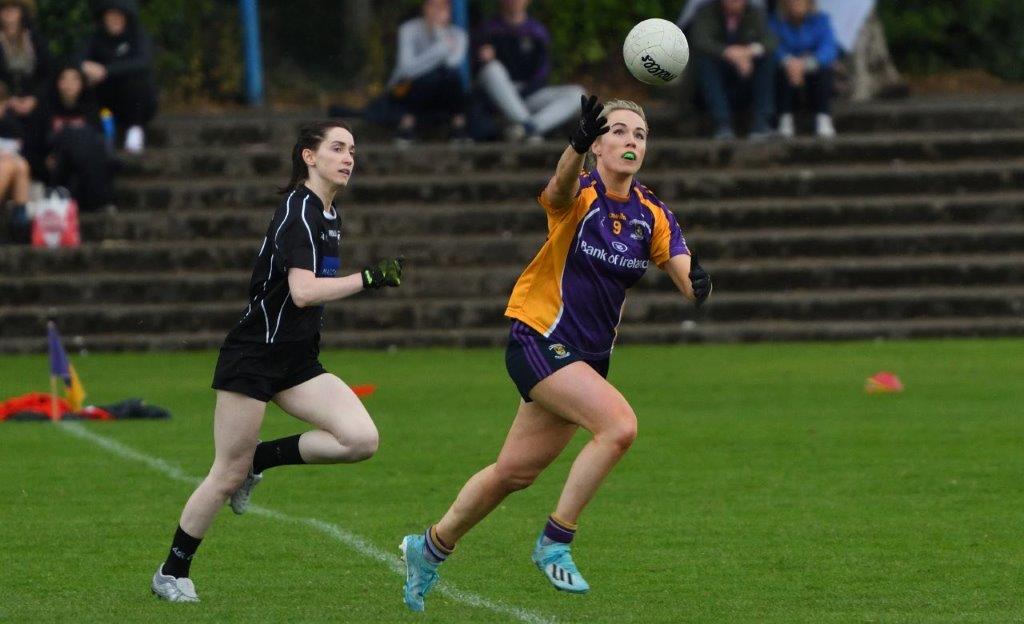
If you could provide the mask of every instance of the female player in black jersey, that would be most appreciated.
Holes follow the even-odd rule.
[[[262,243],[251,280],[249,304],[240,321],[230,330],[220,351],[213,382],[217,397],[214,418],[215,457],[211,470],[186,503],[166,561],[157,570],[150,585],[155,596],[174,602],[195,602],[199,600],[189,574],[190,561],[220,507],[229,499],[234,513],[244,513],[251,492],[267,468],[290,464],[321,464],[362,461],[374,455],[378,445],[378,431],[362,403],[345,383],[325,370],[318,360],[319,338],[324,303],[348,297],[368,288],[400,285],[402,272],[401,258],[385,260],[358,273],[339,277],[340,222],[334,200],[337,191],[347,186],[355,163],[355,144],[350,128],[340,120],[312,124],[302,128],[292,153],[292,175]],[[268,401],[275,401],[284,411],[315,428],[302,434],[262,443],[257,438]]]

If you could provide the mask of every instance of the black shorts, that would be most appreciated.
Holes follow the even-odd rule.
[[[212,385],[216,389],[234,392],[268,403],[277,393],[300,384],[326,372],[319,360],[319,337],[306,341],[269,344],[226,341],[220,350]]]
[[[532,402],[529,393],[535,385],[558,370],[574,362],[581,361],[586,363],[603,377],[607,378],[611,358],[587,359],[577,354],[575,349],[547,338],[522,322],[513,320],[506,355],[506,365],[508,372],[525,402]]]

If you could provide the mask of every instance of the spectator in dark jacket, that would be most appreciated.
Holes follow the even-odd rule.
[[[145,143],[145,127],[155,115],[157,107],[157,94],[152,67],[153,63],[153,46],[148,34],[139,22],[137,6],[135,0],[102,0],[95,5],[96,30],[85,42],[80,53],[81,67],[89,85],[96,89],[100,106],[112,110],[117,127],[125,130],[124,148],[131,153],[142,153]]]
[[[59,70],[43,108],[47,127],[50,151],[47,160],[51,174],[50,179],[52,184],[67,188],[83,210],[88,212],[112,203],[111,164],[99,115],[99,108],[92,90],[87,86],[85,77],[76,65],[66,65]]]
[[[781,0],[778,15],[772,18],[771,25],[779,40],[776,56],[780,66],[778,103],[779,121],[779,133],[784,137],[789,138],[795,135],[794,108],[801,95],[805,94],[816,115],[816,133],[821,138],[833,138],[835,134],[830,105],[833,89],[833,65],[839,56],[839,49],[828,15],[817,11],[814,0]]]
[[[483,24],[476,34],[474,44],[480,86],[511,124],[507,135],[512,139],[540,140],[545,134],[577,115],[584,90],[578,85],[546,86],[551,67],[549,33],[542,23],[530,17],[527,12],[529,0],[502,0],[501,14]]]
[[[6,105],[8,116],[18,124],[22,141],[21,152],[36,175],[42,175],[45,150],[45,136],[39,111],[39,104],[45,93],[50,79],[51,61],[46,41],[34,27],[35,5],[34,0],[0,0],[0,81],[6,86],[9,97]]]
[[[716,0],[705,5],[698,10],[690,28],[690,41],[694,54],[699,89],[710,112],[714,125],[714,138],[726,140],[735,137],[732,125],[732,109],[743,100],[750,100],[753,111],[750,140],[760,140],[772,136],[770,120],[774,113],[774,84],[776,39],[768,25],[767,16],[763,9],[744,0]]]

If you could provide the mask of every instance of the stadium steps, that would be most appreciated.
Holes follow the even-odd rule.
[[[644,173],[685,169],[734,169],[788,166],[802,166],[899,162],[910,163],[956,160],[989,160],[999,158],[1018,158],[1024,151],[1024,130],[1000,130],[996,131],[862,135],[842,135],[827,142],[808,137],[757,144],[690,139],[684,140],[655,138],[645,158]],[[356,185],[361,177],[398,174],[447,175],[493,172],[505,173],[533,169],[553,170],[564,146],[558,140],[539,145],[482,144],[463,146],[430,143],[403,150],[383,143],[358,147]],[[288,146],[251,145],[242,147],[182,148],[153,149],[140,156],[124,155],[121,178],[195,179],[227,176],[243,178],[274,176],[283,182],[290,174]]]
[[[804,290],[809,291],[869,288],[874,290],[942,286],[946,288],[1017,286],[1024,284],[1024,253],[959,255],[939,254],[919,257],[881,256],[834,258],[825,263],[819,258],[727,260],[708,261],[721,294],[738,292],[769,294],[776,291]],[[42,274],[24,278],[9,275],[0,277],[0,292],[5,292],[5,304],[9,306],[56,306],[68,304],[68,293],[76,293],[78,300],[111,304],[205,302],[244,303],[248,295],[249,269],[217,271],[124,273],[120,272],[92,272],[85,274]],[[477,267],[461,267],[455,276],[449,268],[410,265],[403,287],[374,295],[395,299],[433,297],[474,297],[486,292],[501,297],[509,291],[524,267],[521,263]],[[665,273],[652,268],[630,293],[674,292],[674,285]]]
[[[677,292],[638,292],[628,300],[623,317],[623,324],[658,324],[689,319],[709,322],[768,321],[781,318],[791,322],[820,320],[879,321],[957,317],[1024,318],[1024,287],[962,287],[954,289],[942,286],[908,289],[853,289],[777,292],[724,292],[698,312]],[[0,339],[28,335],[48,318],[55,318],[66,333],[98,335],[123,332],[126,328],[148,332],[213,331],[233,325],[246,307],[235,302],[225,303],[178,302],[168,303],[140,303],[112,305],[103,303],[45,306],[0,307],[4,323],[0,328]],[[503,296],[430,298],[421,300],[375,297],[371,295],[347,300],[344,304],[326,308],[325,325],[332,330],[356,332],[397,327],[428,330],[489,327],[506,324],[502,318],[507,299]]]
[[[767,168],[735,171],[686,169],[677,171],[656,171],[644,175],[642,179],[663,200],[676,208],[678,202],[686,200],[775,198],[802,198],[820,195],[870,197],[888,194],[922,194],[1015,191],[1024,188],[1024,159],[1006,159],[997,161],[962,162],[906,165],[901,164]],[[461,176],[393,175],[359,177],[341,199],[355,204],[393,202],[490,202],[521,198],[524,203],[537,196],[551,175],[549,170],[538,169],[529,171],[474,173]],[[118,187],[118,204],[145,209],[181,210],[198,207],[217,208],[265,209],[281,201],[274,185],[263,178],[199,179],[192,180],[124,180]]]
[[[669,203],[715,277],[716,293],[705,309],[695,314],[663,273],[652,268],[629,297],[619,342],[676,342],[1024,335],[1024,101],[996,98],[989,102],[961,99],[881,103],[838,110],[837,123],[843,135],[829,143],[806,138],[762,145],[662,138],[680,135],[681,123],[654,109],[651,116],[656,138],[642,179]],[[119,213],[81,215],[86,244],[77,250],[43,251],[0,246],[0,353],[44,350],[44,319],[55,316],[75,349],[173,349],[217,346],[244,307],[251,264],[279,196],[273,189],[286,178],[287,154],[297,125],[313,115],[248,112],[231,116],[169,118],[156,124],[146,156],[126,159]],[[360,296],[330,306],[324,346],[503,345],[508,329],[501,315],[511,285],[544,239],[545,219],[533,199],[546,181],[560,149],[554,141],[542,146],[420,144],[405,152],[368,140],[360,140],[359,173],[343,199],[344,265],[350,270],[380,256],[403,252],[411,261],[403,288]],[[357,139],[385,136],[366,132],[357,128]]]
[[[1002,224],[921,225],[821,228],[790,228],[730,231],[703,231],[689,236],[689,242],[706,260],[731,259],[813,257],[825,260],[844,256],[1009,253],[1024,250],[1024,223]],[[24,253],[18,248],[0,248],[0,262],[15,274],[64,271],[70,273],[119,270],[126,273],[137,272],[242,269],[251,265],[259,248],[259,238],[238,240],[171,240],[141,245],[131,241],[113,241],[44,253]],[[426,266],[457,268],[512,263],[525,264],[532,259],[543,240],[543,232],[514,235],[493,234],[440,237],[435,235],[362,237],[345,242],[343,266],[350,268],[360,267],[381,257],[403,254],[411,267]]]
[[[938,224],[945,223],[1015,223],[1024,219],[1024,191],[957,195],[886,196],[870,198],[846,197],[815,197],[802,199],[685,201],[671,206],[687,233],[705,230],[725,230],[821,226]],[[544,232],[547,219],[534,200],[487,203],[391,204],[343,205],[344,239],[365,236],[384,229],[393,236],[439,232],[460,234]],[[263,239],[272,208],[263,210],[239,210],[205,209],[176,211],[142,210],[112,214],[100,213],[83,214],[80,218],[83,240],[165,240],[170,234],[181,239],[204,238]]]
[[[953,129],[974,131],[1016,129],[1024,129],[1024,104],[1018,96],[965,97],[936,97],[864,104],[837,104],[834,115],[837,128],[841,134],[891,134],[895,132],[948,132]],[[230,147],[265,144],[288,148],[294,143],[297,129],[305,122],[324,118],[322,112],[314,110],[286,111],[261,111],[241,109],[217,114],[178,115],[159,119],[148,131],[147,142],[148,147]],[[698,117],[691,111],[682,112],[675,108],[675,101],[653,102],[647,106],[647,115],[654,133],[663,136],[697,136],[701,129]],[[358,143],[362,145],[389,140],[393,130],[356,119],[349,119]]]

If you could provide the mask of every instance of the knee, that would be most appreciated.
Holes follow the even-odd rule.
[[[604,428],[595,433],[595,440],[609,445],[623,455],[631,447],[637,436],[638,429],[636,417],[631,410],[627,410],[611,419]]]
[[[495,470],[497,481],[501,490],[506,493],[522,490],[533,484],[539,474],[536,470],[508,465],[499,461],[495,466]]]
[[[374,429],[373,431],[359,436],[349,442],[349,446],[353,461],[363,461],[369,459],[377,452],[379,445],[379,433]]]
[[[238,462],[223,466],[215,466],[210,472],[207,479],[217,490],[219,494],[226,498],[235,492],[243,483],[248,473],[251,464],[251,460],[247,462]]]

